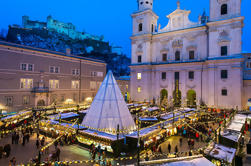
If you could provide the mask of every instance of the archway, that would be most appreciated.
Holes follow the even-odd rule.
[[[168,98],[168,91],[166,89],[162,89],[160,92],[160,102],[162,102],[164,98]]]
[[[45,106],[45,101],[41,99],[41,101],[40,99],[37,103],[37,106]]]
[[[160,104],[166,107],[168,104],[168,91],[166,89],[162,89],[160,92]]]
[[[174,90],[173,92],[173,96],[174,104],[173,102],[174,106],[175,107],[181,107],[181,91],[179,90]]]
[[[193,107],[191,108],[196,107],[196,92],[193,90],[188,90],[187,93],[187,106],[189,107]]]

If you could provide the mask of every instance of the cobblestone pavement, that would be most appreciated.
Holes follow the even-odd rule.
[[[11,152],[9,157],[0,159],[0,166],[8,166],[9,161],[14,157],[16,158],[17,164],[27,163],[30,160],[38,155],[38,151],[35,144],[36,140],[36,135],[33,135],[30,139],[29,143],[25,144],[25,147],[20,144],[15,145],[15,144],[11,145],[11,136],[6,137],[0,140],[0,146],[4,146],[4,145],[9,143],[11,146]],[[66,145],[64,146],[59,146],[61,152],[60,156],[60,160],[64,161],[81,160],[88,160],[90,159],[90,155],[88,150],[84,148],[77,145]],[[50,153],[54,151],[54,146],[52,146],[48,149]],[[42,161],[47,158],[48,155],[43,154],[41,162]],[[52,140],[50,138],[46,138],[46,143],[47,143]]]

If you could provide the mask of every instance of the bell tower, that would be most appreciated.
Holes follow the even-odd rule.
[[[150,34],[156,31],[157,27],[157,23],[158,17],[152,10],[153,6],[153,0],[137,0],[138,4],[138,10],[132,14],[133,22],[133,35],[146,34]]]
[[[241,15],[241,0],[210,0],[210,20],[213,21],[224,19],[227,19],[231,17],[237,17]]]

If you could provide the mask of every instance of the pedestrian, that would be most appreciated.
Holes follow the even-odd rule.
[[[169,154],[171,151],[171,146],[172,145],[168,144],[168,148]]]
[[[27,137],[27,142],[29,142],[30,136],[29,132],[28,134],[27,132],[27,136],[26,139]]]
[[[43,137],[41,141],[41,146],[43,147],[45,144],[45,137]]]
[[[17,133],[16,136],[15,140],[15,144],[18,144],[19,140],[19,133]]]
[[[158,152],[162,154],[161,144],[160,146],[159,144],[158,148]]]
[[[61,149],[57,148],[56,153],[57,161],[60,161],[60,150]]]
[[[37,137],[36,144],[37,149],[39,149],[39,139]]]
[[[178,152],[178,148],[176,144],[175,149],[175,154],[179,153]]]
[[[179,139],[180,144],[180,148],[182,145],[182,138]]]
[[[57,139],[54,143],[55,149],[57,149],[58,143]]]
[[[149,157],[147,152],[146,154],[145,159],[145,161],[149,161]]]
[[[11,148],[10,144],[6,144],[4,147],[4,151],[6,154],[6,158],[8,158],[10,154],[11,150]]]
[[[23,135],[22,140],[22,144],[24,147],[25,143],[25,138],[26,140],[25,135]]]
[[[16,136],[16,132],[14,131],[12,134],[12,144],[14,144]]]
[[[10,166],[15,166],[16,164],[16,158],[14,156],[10,161]]]
[[[4,150],[2,146],[0,146],[0,160],[3,156],[3,154]]]

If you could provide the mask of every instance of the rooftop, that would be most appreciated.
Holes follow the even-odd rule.
[[[0,40],[0,45],[8,46],[13,47],[29,50],[36,51],[43,53],[47,53],[57,55],[63,56],[71,58],[74,58],[82,60],[97,62],[101,63],[105,63],[104,61],[96,59],[84,57],[79,56],[75,55],[68,55],[65,53],[58,52],[45,49],[37,48],[23,45],[14,43],[12,43]]]

